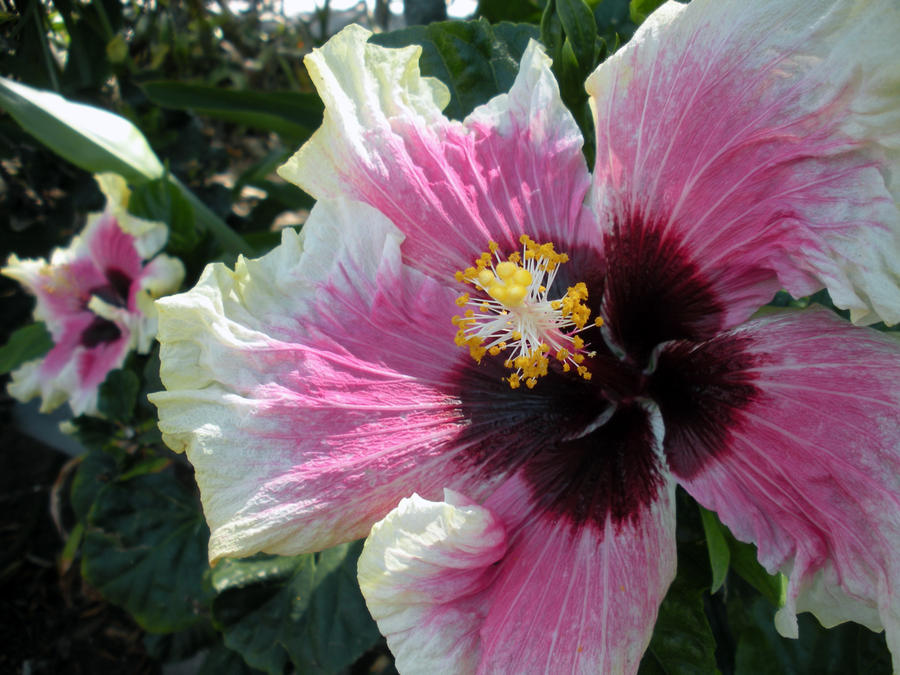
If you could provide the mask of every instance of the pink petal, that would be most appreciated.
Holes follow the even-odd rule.
[[[140,276],[142,269],[142,259],[136,248],[135,239],[132,235],[123,230],[111,212],[108,211],[91,223],[82,235],[84,245],[86,252],[98,270],[109,276],[109,272],[113,270],[126,278],[129,282]],[[129,293],[125,292],[125,299],[128,299]]]
[[[527,467],[504,483],[480,508],[452,495],[440,504],[406,502],[373,529],[360,560],[360,582],[363,593],[403,672],[503,673],[538,672],[634,673],[651,636],[658,608],[675,572],[673,483],[660,481],[652,499],[621,521],[609,510],[604,521],[571,521],[574,510],[556,511],[565,495],[549,500],[535,483],[532,468]],[[589,501],[618,498],[601,492],[581,494]],[[581,491],[577,480],[568,486],[571,494]]]
[[[896,36],[900,30],[900,7],[892,0],[863,3],[717,0],[665,5],[648,19],[629,44],[601,66],[587,81],[596,114],[598,148],[592,202],[608,230],[607,248],[639,239],[652,255],[657,248],[690,260],[687,272],[707,282],[712,296],[706,311],[724,327],[737,325],[782,287],[799,297],[826,286],[839,307],[849,308],[855,320],[900,322],[900,218],[898,214],[900,142],[900,76],[896,68]],[[661,264],[654,258],[647,258],[644,267]]]
[[[456,441],[467,424],[449,382],[460,361],[469,357],[453,347],[451,315],[457,310],[453,292],[400,262],[400,233],[375,210],[359,203],[318,203],[305,226],[303,240],[286,230],[282,244],[260,260],[239,260],[234,273],[220,264],[209,266],[195,289],[159,302],[162,379],[168,390],[154,395],[166,443],[177,450],[186,450],[195,469],[211,531],[210,557],[248,555],[260,550],[286,554],[320,549],[362,536],[410,490],[437,497],[443,488],[464,485],[471,473],[451,461],[460,451]]]
[[[757,543],[761,562],[772,572],[780,570],[789,575],[787,605],[780,612],[776,624],[783,634],[797,636],[796,611],[812,611],[827,627],[850,619],[878,631],[884,628],[896,662],[900,649],[900,366],[900,343],[891,336],[852,326],[822,308],[803,312],[781,313],[753,321],[698,346],[676,342],[663,349],[654,377],[668,382],[654,387],[666,427],[666,452],[674,475],[699,502],[716,512],[740,539]],[[685,397],[697,411],[688,414]]]
[[[535,42],[526,49],[518,76],[510,92],[478,108],[462,123],[447,120],[439,111],[448,100],[446,88],[432,79],[419,77],[417,62],[420,48],[388,49],[366,43],[370,33],[351,25],[305,59],[307,67],[326,105],[324,125],[280,171],[282,176],[298,185],[318,199],[348,197],[371,204],[391,220],[407,237],[402,250],[409,263],[441,279],[449,280],[456,270],[466,268],[495,239],[506,249],[518,250],[520,233],[569,245],[576,243],[576,222],[590,178],[581,153],[582,138],[575,122],[562,103],[547,58]]]

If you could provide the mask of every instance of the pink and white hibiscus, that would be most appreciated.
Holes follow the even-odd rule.
[[[210,557],[314,551],[371,533],[358,566],[362,591],[403,672],[552,672],[633,673],[650,638],[659,605],[676,571],[673,490],[678,482],[744,540],[756,542],[763,565],[789,575],[786,604],[775,621],[784,635],[796,635],[798,611],[813,611],[826,626],[851,619],[886,634],[896,660],[900,644],[900,343],[885,334],[854,325],[821,308],[753,316],[781,288],[802,296],[824,287],[859,322],[900,321],[900,74],[894,53],[900,10],[895,2],[696,0],[689,5],[666,3],[588,81],[596,123],[597,163],[591,175],[581,155],[582,135],[564,106],[540,45],[528,45],[514,86],[457,123],[442,116],[448,89],[417,71],[418,48],[391,50],[368,44],[366,31],[351,26],[307,58],[307,67],[327,107],[323,126],[280,172],[319,199],[301,236],[285,231],[281,245],[261,259],[208,267],[194,290],[159,302],[162,377],[168,391],[154,395],[165,440],[193,462],[211,532]]]
[[[18,281],[36,297],[35,318],[45,323],[55,345],[43,358],[25,363],[13,372],[8,392],[23,402],[40,395],[42,412],[50,411],[67,401],[75,415],[98,415],[97,402],[99,388],[110,371],[120,367],[132,349],[144,354],[149,351],[156,333],[157,320],[154,298],[178,290],[184,276],[184,268],[179,260],[163,255],[153,256],[165,245],[169,229],[162,223],[144,220],[128,214],[126,209],[130,193],[123,178],[113,174],[100,174],[95,178],[108,201],[104,212],[89,215],[86,228],[67,248],[54,250],[49,263],[43,259],[20,259],[12,254],[1,272]]]

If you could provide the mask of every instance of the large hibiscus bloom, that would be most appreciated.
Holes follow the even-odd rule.
[[[67,247],[54,249],[50,259],[20,259],[12,254],[0,272],[20,282],[36,299],[35,318],[45,323],[55,346],[42,358],[27,362],[14,371],[8,389],[11,395],[23,402],[40,395],[42,412],[47,412],[68,401],[74,414],[98,414],[98,390],[110,371],[121,366],[131,349],[145,354],[152,345],[156,333],[157,317],[153,299],[178,289],[184,277],[184,268],[180,261],[165,255],[156,255],[168,239],[168,227],[162,223],[140,219],[126,212],[130,193],[123,178],[114,174],[99,174],[96,179],[107,200],[105,211],[89,215],[86,227]]]
[[[194,463],[211,534],[210,557],[314,551],[370,533],[359,567],[362,591],[403,672],[634,672],[648,642],[659,605],[676,570],[673,492],[677,481],[742,539],[756,543],[764,566],[788,574],[787,602],[775,621],[783,634],[796,634],[796,612],[810,610],[828,625],[849,619],[886,632],[893,653],[900,653],[900,351],[897,341],[820,309],[753,316],[781,287],[800,297],[823,287],[859,322],[900,320],[900,221],[897,208],[900,144],[899,75],[893,52],[900,12],[894,2],[735,2],[697,0],[687,6],[668,2],[647,20],[630,43],[588,78],[596,122],[597,160],[592,176],[585,165],[578,128],[563,105],[541,47],[529,45],[511,91],[478,108],[461,124],[443,117],[447,88],[417,72],[418,48],[391,50],[367,44],[363,29],[349,27],[306,60],[326,107],[324,125],[281,171],[319,200],[301,236],[287,231],[280,246],[261,259],[209,267],[194,290],[160,302],[164,392],[155,396],[165,440]]]

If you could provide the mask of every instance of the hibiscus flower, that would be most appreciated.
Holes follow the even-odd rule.
[[[360,588],[402,672],[635,672],[676,567],[674,490],[676,482],[720,517],[740,539],[756,543],[764,567],[788,574],[787,599],[775,622],[784,635],[797,635],[796,612],[813,611],[826,626],[850,619],[886,633],[894,655],[900,650],[900,344],[888,335],[851,324],[824,308],[755,315],[782,288],[799,297],[825,287],[857,323],[900,320],[900,220],[897,210],[900,77],[893,53],[900,12],[894,3],[697,1],[665,4],[586,82],[595,114],[597,159],[592,175],[584,162],[579,129],[561,101],[547,58],[535,42],[526,48],[514,86],[458,122],[442,116],[448,89],[417,71],[418,48],[386,49],[368,43],[365,30],[349,27],[307,58],[307,68],[327,107],[322,127],[280,171],[319,200],[300,236],[285,231],[281,245],[259,260],[209,266],[193,291],[160,301],[163,392],[154,396],[166,442],[193,461],[211,534],[209,557],[312,552],[370,534],[359,563]]]
[[[44,259],[20,259],[13,253],[1,273],[18,281],[36,297],[35,318],[44,322],[55,344],[43,358],[27,362],[14,371],[8,389],[12,396],[24,402],[40,395],[42,412],[50,411],[67,401],[75,415],[97,415],[98,390],[109,372],[121,366],[130,350],[148,353],[156,333],[155,297],[178,290],[184,275],[183,265],[176,259],[163,255],[154,256],[166,243],[168,228],[162,223],[144,220],[128,214],[126,209],[130,193],[123,178],[114,174],[101,174],[95,177],[108,202],[104,211],[90,215],[85,229],[67,248],[54,250],[49,263]]]

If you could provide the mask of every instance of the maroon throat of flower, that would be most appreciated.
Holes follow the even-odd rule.
[[[482,253],[475,261],[474,265],[456,273],[455,280],[474,286],[474,293],[464,293],[457,298],[457,304],[464,309],[463,315],[452,317],[457,330],[455,344],[468,347],[472,359],[480,363],[485,354],[495,356],[505,352],[504,366],[513,372],[505,379],[514,390],[523,383],[533,389],[540,377],[548,375],[551,359],[558,361],[564,373],[572,371],[586,380],[591,380],[591,373],[584,364],[585,358],[592,355],[579,333],[589,328],[602,326],[604,320],[598,316],[590,324],[590,310],[585,303],[588,297],[587,287],[582,281],[569,287],[563,295],[552,299],[551,291],[559,266],[569,261],[568,254],[556,252],[552,243],[538,244],[525,234],[519,237],[524,249],[503,257],[496,242],[489,242],[489,252]]]

